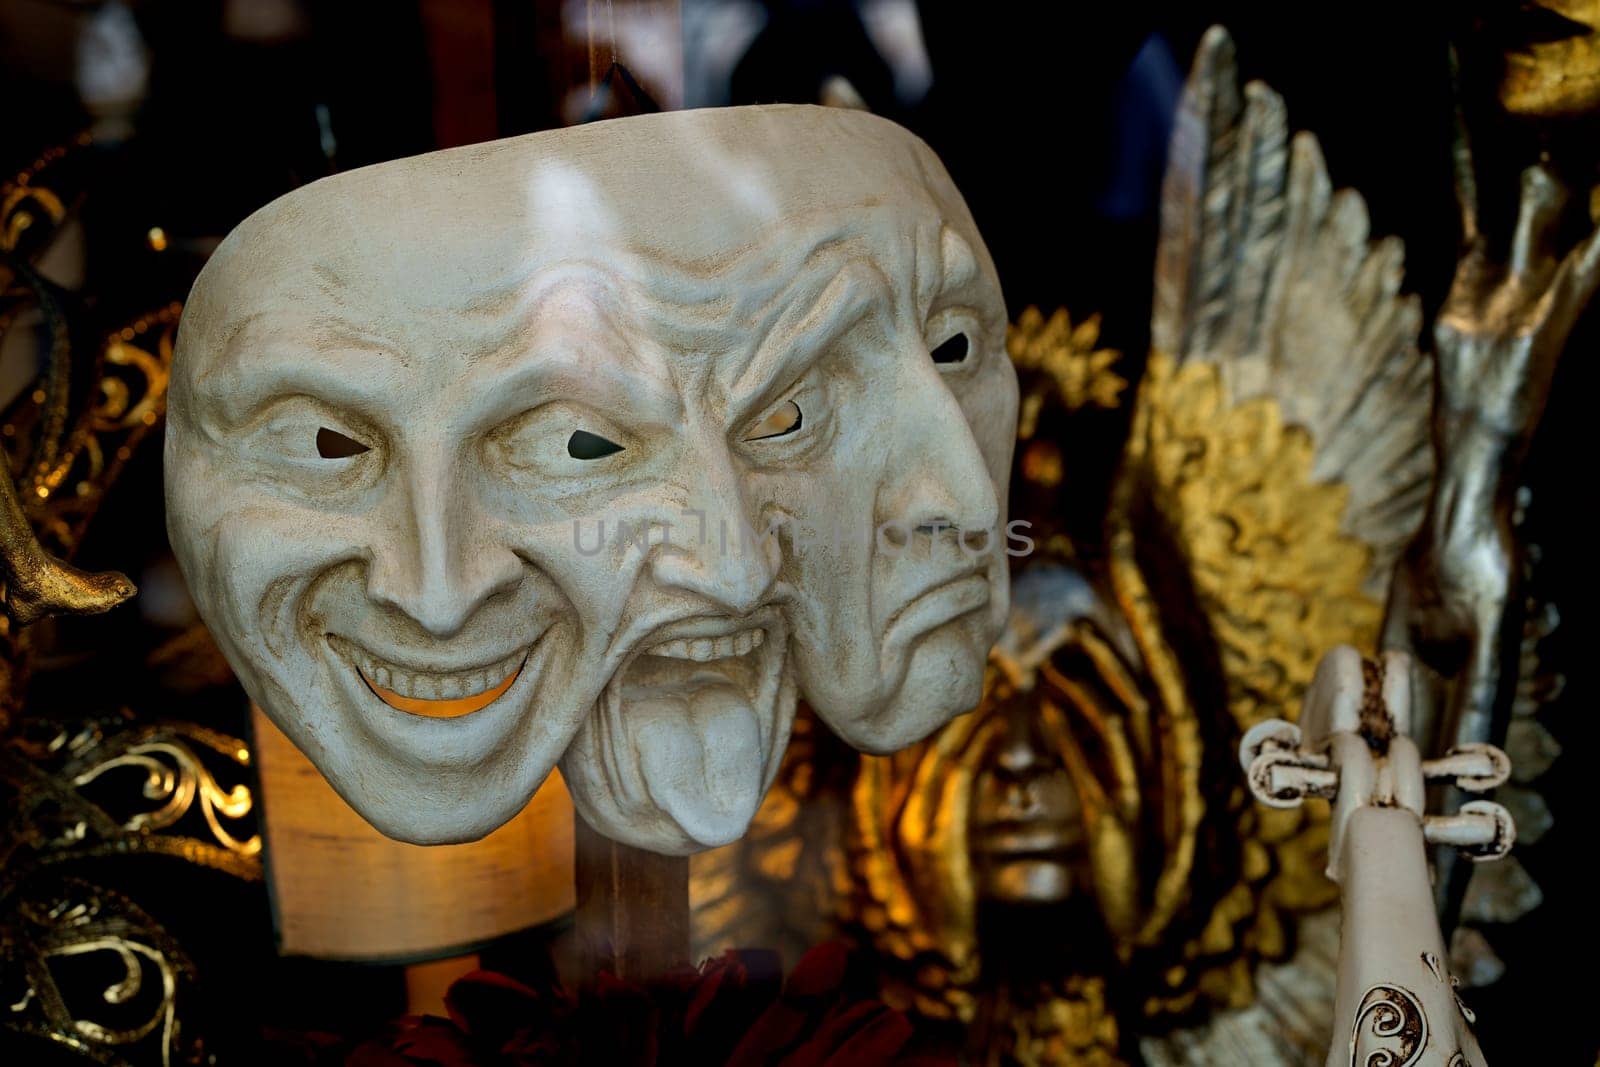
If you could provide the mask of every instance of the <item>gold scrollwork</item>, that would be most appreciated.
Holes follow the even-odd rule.
[[[181,305],[175,303],[136,320],[106,337],[99,355],[94,398],[59,441],[47,449],[36,449],[38,456],[19,481],[18,495],[44,546],[63,555],[72,552],[110,485],[114,482],[142,439],[158,424],[163,414]],[[17,412],[6,428],[7,439],[25,439],[53,421],[63,421],[41,408],[50,403],[50,395],[42,390],[32,396],[42,410]]]
[[[21,781],[19,812],[41,811],[29,839],[55,848],[161,852],[251,879],[260,878],[260,833],[239,831],[254,815],[254,796],[243,780],[225,787],[207,761],[217,762],[241,777],[250,760],[249,748],[237,739],[197,725],[182,723],[140,723],[117,720],[87,723],[77,729],[53,725],[37,737],[24,730],[10,741],[15,755],[0,768]],[[183,823],[196,812],[209,834],[197,837]]]
[[[202,815],[218,843],[230,851],[246,857],[256,856],[261,850],[261,835],[254,834],[243,840],[233,837],[221,824],[218,815],[234,820],[246,818],[253,809],[253,799],[248,786],[240,783],[225,791],[189,747],[177,741],[152,741],[132,746],[125,751],[76,775],[72,782],[79,787],[86,786],[114,768],[133,767],[147,772],[142,797],[165,802],[159,808],[132,813],[123,824],[129,831],[162,830],[172,827],[188,813],[198,798]]]
[[[145,1038],[159,1026],[162,1030],[162,1048],[170,1050],[175,1019],[174,1003],[177,984],[175,971],[164,955],[148,946],[122,938],[106,937],[76,942],[48,952],[46,957],[70,957],[109,952],[118,957],[124,969],[124,977],[105,988],[101,997],[107,1004],[122,1005],[133,999],[143,987],[141,958],[150,961],[159,971],[161,978],[160,1009],[146,1021],[129,1028],[113,1028],[88,1019],[73,1018],[72,1027],[91,1041],[103,1044],[122,1045],[135,1043]],[[163,1062],[167,1062],[171,1055],[163,1055]]]
[[[6,819],[0,822],[0,976],[1,1028],[60,1043],[102,1060],[115,1047],[159,1048],[159,1062],[170,1065],[183,1042],[179,1005],[182,982],[193,970],[181,948],[132,901],[100,885],[66,874],[76,860],[144,853],[167,855],[253,880],[261,878],[261,836],[244,829],[255,810],[248,784],[223,785],[211,764],[220,762],[240,773],[249,762],[249,749],[240,741],[200,726],[138,723],[124,719],[65,726],[24,719],[0,749],[0,787],[13,798]],[[107,960],[116,976],[106,979]]]
[[[136,854],[167,856],[251,880],[261,879],[261,845],[247,773],[249,751],[241,741],[201,726],[137,722],[131,713],[69,725],[21,706],[34,646],[27,624],[49,615],[107,610],[133,593],[121,574],[88,575],[65,563],[137,445],[161,422],[180,307],[176,302],[124,325],[93,346],[76,346],[62,292],[33,266],[71,214],[72,190],[47,187],[78,172],[56,164],[89,143],[83,136],[75,144],[51,149],[0,188],[0,335],[29,315],[41,315],[50,341],[41,375],[5,412],[0,424],[0,736],[0,1037],[30,1039],[104,1064],[203,1062],[198,1031],[186,1017],[184,992],[196,971],[181,946],[131,899],[99,883],[116,871],[105,862]]]
[[[176,943],[142,910],[119,894],[76,878],[46,879],[43,885],[32,885],[22,902],[0,917],[0,958],[6,962],[3,1001],[8,1011],[3,1028],[73,1049],[103,1062],[114,1048],[118,1063],[136,1046],[148,1048],[155,1061],[169,1067],[181,1043],[177,1005],[182,982],[194,977],[192,964]],[[19,945],[29,949],[17,960]]]

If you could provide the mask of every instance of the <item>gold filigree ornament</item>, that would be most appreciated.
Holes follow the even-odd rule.
[[[39,531],[40,541],[56,553],[71,554],[103,498],[141,441],[161,423],[181,306],[176,302],[133,320],[104,338],[93,371],[95,396],[54,448],[41,449],[23,471],[18,488],[25,512]],[[7,424],[6,443],[29,435],[30,422],[47,423],[51,419],[45,411],[23,409]]]
[[[75,146],[52,146],[11,179],[0,184],[0,253],[12,253],[30,243],[37,243],[40,231],[48,233],[61,224],[68,212],[61,197],[50,188],[39,184],[39,178],[52,166],[69,155],[74,147],[85,147],[90,141],[85,133],[77,139]]]
[[[66,1045],[100,1062],[170,1063],[182,1061],[194,1035],[182,1033],[182,991],[197,977],[188,956],[161,926],[127,896],[104,885],[105,860],[138,855],[164,855],[249,880],[261,879],[261,839],[255,827],[254,797],[244,779],[249,749],[238,740],[194,724],[141,724],[126,715],[68,727],[26,719],[0,749],[0,790],[7,814],[0,827],[0,1029]],[[92,984],[104,980],[107,959],[121,962],[121,976],[100,988]],[[72,873],[80,866],[94,878]]]
[[[115,330],[98,345],[74,346],[65,295],[33,267],[71,212],[75,199],[51,188],[62,160],[89,161],[73,147],[52,150],[0,188],[0,334],[39,322],[49,343],[41,373],[0,419],[0,575],[5,599],[0,617],[0,1043],[8,1054],[31,1040],[103,1064],[204,1063],[204,1045],[186,992],[198,974],[183,948],[128,895],[104,883],[137,878],[126,858],[152,855],[183,860],[166,875],[204,867],[254,882],[261,880],[261,844],[248,777],[249,750],[242,741],[196,725],[142,721],[130,713],[84,720],[21,703],[36,644],[28,623],[49,615],[105,611],[132,596],[132,583],[118,573],[87,574],[65,563],[134,450],[161,422],[179,305],[171,304]],[[182,900],[182,888],[168,880],[165,893]]]
[[[147,1047],[154,1050],[148,1061],[170,1067],[184,1042],[176,1006],[180,988],[194,977],[194,967],[180,946],[126,896],[80,879],[59,877],[46,886],[31,885],[26,906],[16,910],[1,935],[7,969],[0,981],[0,1012],[5,1014],[5,1029],[51,1046],[67,1048],[94,1062],[121,1064]],[[13,939],[26,942],[30,953],[19,962],[10,951]]]
[[[178,308],[176,304],[141,318],[111,336],[90,361],[75,358],[59,291],[32,264],[67,217],[65,198],[39,182],[53,164],[70,154],[68,149],[52,149],[0,190],[0,338],[23,321],[25,312],[39,315],[50,339],[42,376],[8,412],[0,431],[10,477],[0,480],[0,599],[6,631],[54,614],[86,614],[106,611],[134,595],[134,585],[120,573],[88,574],[55,557],[71,553],[106,487],[113,481],[139,439],[160,420]],[[74,379],[86,374],[93,387],[90,401],[73,410]]]

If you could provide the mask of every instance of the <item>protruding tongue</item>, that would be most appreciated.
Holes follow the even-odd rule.
[[[701,684],[685,692],[652,692],[629,697],[628,713],[643,718],[638,734],[640,766],[649,795],[693,840],[708,848],[730,843],[743,835],[759,804],[765,759],[758,720],[745,695],[731,684]]]

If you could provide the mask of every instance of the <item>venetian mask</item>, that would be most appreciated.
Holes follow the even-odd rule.
[[[1489,33],[1502,56],[1503,66],[1498,93],[1502,105],[1511,114],[1542,118],[1578,117],[1600,108],[1600,0],[1536,0],[1532,2],[1497,4],[1489,17]]]
[[[979,709],[947,725],[926,741],[892,756],[862,759],[846,807],[845,851],[854,887],[845,924],[880,952],[910,964],[917,989],[959,1013],[979,972],[979,914],[1036,924],[1039,906],[1051,907],[1048,936],[1072,942],[1081,951],[1137,928],[1142,887],[1136,868],[1141,800],[1159,789],[1111,752],[1125,724],[1115,694],[1123,693],[1123,632],[1111,607],[1076,569],[1048,559],[1032,561],[1015,580],[1009,619],[992,652],[987,692]]]
[[[1011,615],[994,651],[997,673],[989,701],[977,717],[990,720],[962,760],[973,775],[966,832],[978,899],[1000,904],[1057,903],[1091,888],[1086,844],[1090,833],[1078,785],[1092,781],[1088,763],[1063,710],[1037,692],[1037,673],[1056,669],[1049,661],[1076,627],[1095,626],[1114,633],[1117,624],[1102,600],[1076,569],[1042,560],[1029,567],[1017,581]],[[1086,691],[1094,684],[1081,675],[1074,681]]]
[[[1007,618],[1007,556],[1020,544],[1002,526],[1017,407],[1017,385],[1005,348],[1005,315],[993,269],[953,190],[941,183],[928,186],[929,200],[916,217],[893,218],[885,211],[871,225],[875,260],[841,265],[831,284],[844,311],[810,374],[818,390],[808,394],[835,418],[840,447],[821,452],[803,472],[763,472],[756,481],[772,502],[772,520],[799,542],[780,577],[795,631],[793,654],[797,677],[810,706],[848,743],[870,752],[892,752],[920,739],[980,701],[986,654]],[[910,280],[896,298],[873,299],[891,277]]]
[[[201,611],[248,692],[361,814],[388,835],[422,844],[475,839],[516,814],[559,760],[580,815],[611,838],[660,851],[686,852],[738,838],[778,769],[799,688],[849,740],[880,748],[926,732],[977,701],[984,657],[1006,605],[1002,486],[1014,426],[1016,387],[1003,347],[1004,311],[992,267],[959,196],[926,146],[897,126],[866,114],[780,106],[677,113],[620,120],[391,162],[311,184],[258,211],[226,240],[195,284],[175,356],[166,457],[170,537]]]
[[[1051,903],[1061,902],[1082,888],[1085,832],[1077,788],[1052,734],[1064,724],[1046,721],[1040,709],[1025,700],[1013,699],[996,709],[995,727],[984,739],[989,747],[973,760],[977,764],[967,828],[978,899],[1004,904]]]

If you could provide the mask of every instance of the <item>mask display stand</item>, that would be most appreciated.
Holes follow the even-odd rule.
[[[587,981],[604,970],[625,981],[650,982],[690,961],[689,857],[661,855],[616,842],[600,834],[579,817],[575,819],[576,920],[581,972]]]

